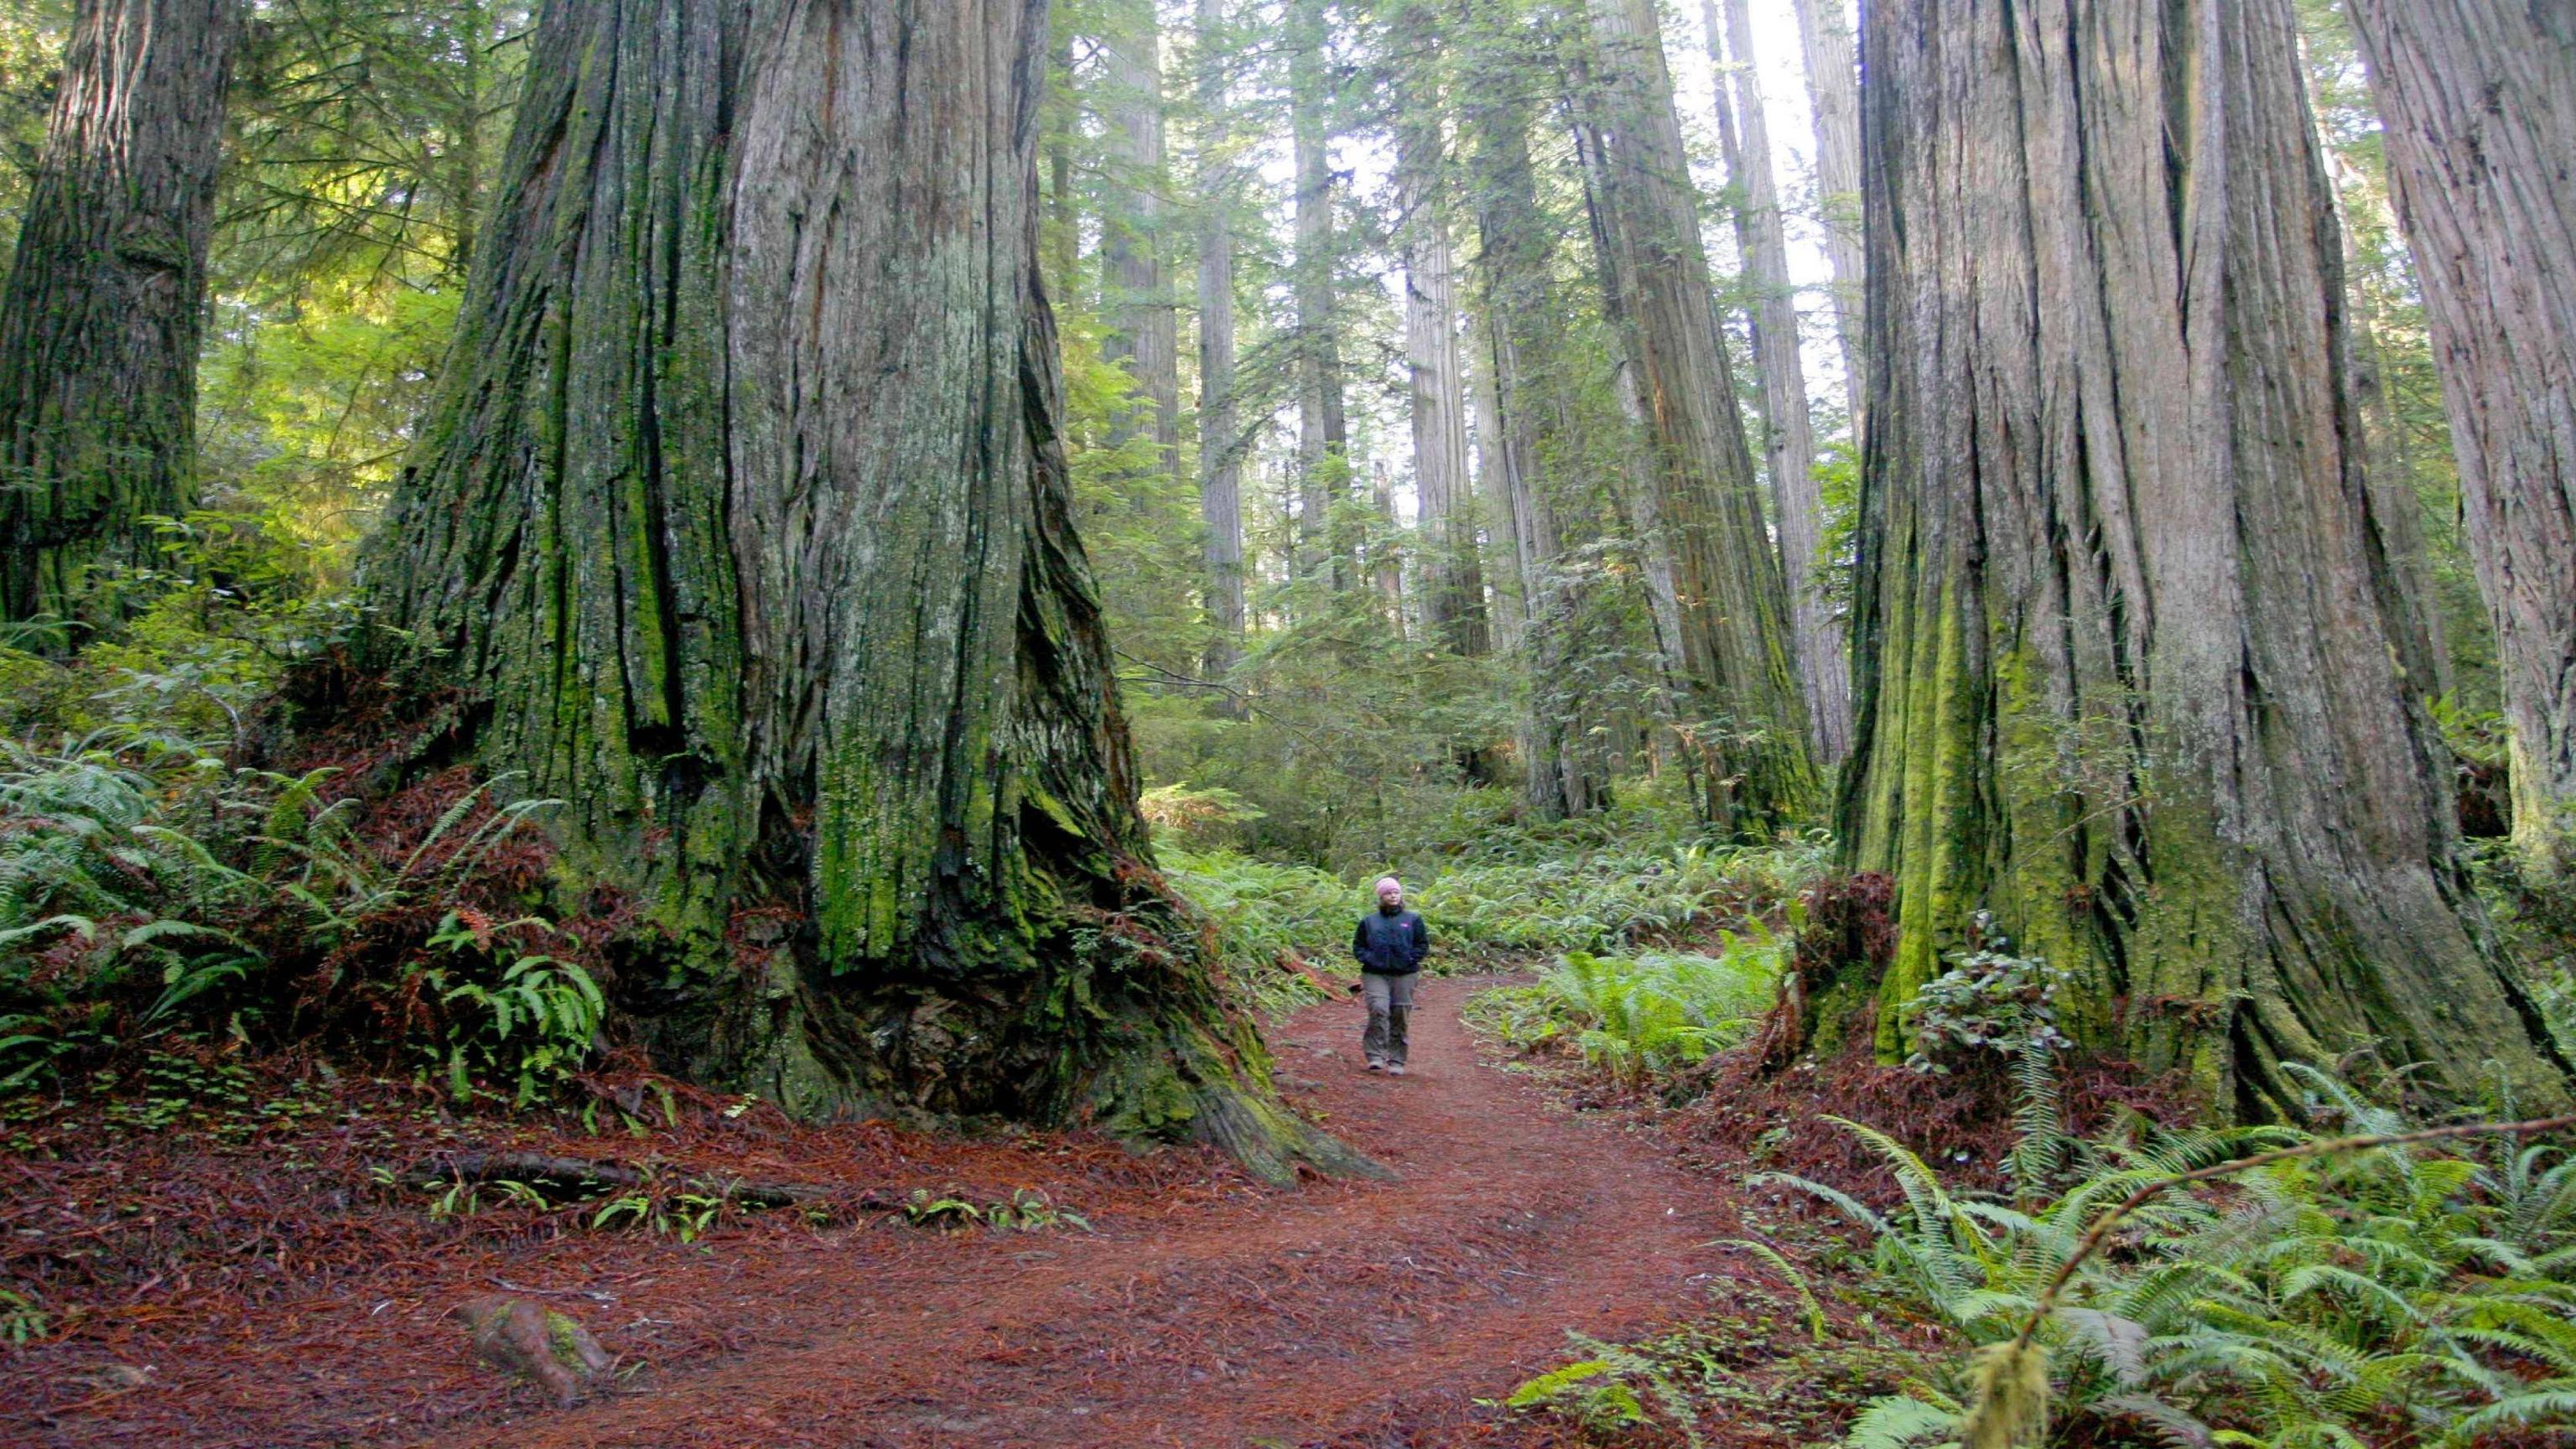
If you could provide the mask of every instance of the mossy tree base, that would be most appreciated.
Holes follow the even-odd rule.
[[[1331,1145],[1274,1112],[1257,1043],[1226,1011],[1153,873],[1094,584],[1070,523],[1056,341],[1036,276],[1034,168],[1044,6],[981,0],[898,15],[863,0],[558,0],[544,8],[497,206],[485,232],[441,399],[367,566],[372,597],[478,701],[470,747],[529,794],[558,800],[565,891],[612,886],[637,904],[636,949],[620,990],[659,1055],[712,1082],[755,1086],[809,1117],[896,1109],[1101,1123],[1119,1131],[1224,1140],[1277,1176],[1291,1160],[1336,1161]]]
[[[2076,973],[2069,1025],[2088,1043],[2157,1070],[2180,1067],[2219,1105],[2250,1116],[2297,1113],[2304,1093],[2284,1062],[2338,1065],[2457,1098],[2501,1082],[2530,1110],[2566,1102],[2568,1064],[2487,928],[2459,865],[2451,794],[2419,690],[2433,675],[2389,522],[2373,515],[2345,373],[2340,256],[2285,0],[2180,8],[2130,0],[2019,7],[1992,0],[1910,0],[1872,8],[1864,95],[1873,327],[1855,638],[1864,699],[1842,820],[1856,866],[1895,877],[1900,939],[1878,1001],[1881,1055],[1906,1050],[1901,1008],[1987,908],[2018,945]]]
[[[83,0],[77,7],[43,154],[33,175],[12,264],[0,297],[0,621],[80,615],[96,564],[153,562],[158,539],[142,518],[185,513],[193,496],[195,383],[228,79],[245,8],[238,0]]]

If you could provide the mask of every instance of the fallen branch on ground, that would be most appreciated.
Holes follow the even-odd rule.
[[[395,1179],[404,1187],[428,1192],[457,1183],[509,1181],[559,1184],[572,1191],[565,1195],[595,1195],[643,1186],[673,1172],[688,1172],[677,1164],[655,1161],[632,1167],[618,1163],[533,1153],[467,1152],[439,1157],[413,1166]],[[851,1189],[823,1184],[738,1179],[720,1173],[709,1176],[689,1175],[694,1184],[745,1207],[773,1208],[846,1201],[857,1207],[893,1207],[895,1202],[870,1190],[860,1190],[853,1199]]]

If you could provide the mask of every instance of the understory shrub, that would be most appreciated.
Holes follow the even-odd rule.
[[[1722,926],[1773,916],[1789,906],[1824,865],[1821,847],[1809,844],[1763,849],[1687,846],[1659,853],[1604,851],[1560,861],[1463,866],[1410,885],[1408,902],[1423,914],[1433,937],[1432,970],[1451,970],[1507,957],[1582,952],[1619,954],[1649,943],[1682,948],[1708,941]],[[1221,959],[1238,966],[1269,966],[1284,954],[1350,971],[1347,947],[1354,920],[1371,905],[1369,885],[1310,867],[1280,864],[1223,851],[1192,852],[1165,847],[1160,859],[1173,884],[1212,918]]]
[[[214,1032],[257,1043],[311,1038],[442,1070],[463,1096],[477,1078],[509,1081],[522,1102],[578,1065],[592,1048],[605,1005],[582,938],[511,908],[539,890],[550,855],[530,823],[551,801],[502,802],[493,786],[452,770],[370,807],[341,788],[329,766],[294,775],[233,765],[212,750],[168,735],[114,728],[47,746],[0,739],[0,1092],[34,1086],[117,1049]]]
[[[2511,1430],[2576,1427],[2576,1162],[2557,1148],[2505,1139],[2455,1155],[2423,1145],[2397,1145],[2269,1163],[2188,1192],[2165,1192],[2117,1221],[2101,1251],[2085,1256],[2035,1334],[2044,1355],[2001,1354],[2041,1305],[2041,1293],[2100,1222],[2145,1185],[2254,1153],[2319,1143],[2309,1130],[2281,1127],[2162,1132],[2139,1125],[2089,1141],[2062,1136],[2043,1072],[2028,1074],[2013,1196],[1959,1190],[1918,1154],[1873,1128],[1835,1118],[1885,1161],[1903,1191],[1903,1205],[1883,1215],[1835,1186],[1773,1175],[1829,1204],[1869,1235],[1874,1270],[1980,1351],[1974,1361],[1930,1366],[1902,1394],[1878,1398],[1852,1426],[1846,1444],[1865,1449],[1958,1441],[1978,1393],[2007,1397],[2024,1430],[2047,1415],[2077,1442],[2267,1446],[2470,1445]],[[2395,1133],[2404,1125],[2325,1075],[2296,1066],[2321,1107],[2355,1134]]]
[[[1573,1047],[1588,1064],[1635,1090],[1667,1083],[1677,1074],[1748,1038],[1775,996],[1785,941],[1757,923],[1741,934],[1723,933],[1717,954],[1648,951],[1625,957],[1569,952],[1534,985],[1500,988],[1480,995],[1470,1006],[1471,1021],[1510,1046],[1536,1050],[1557,1042]]]
[[[1620,950],[1647,943],[1683,944],[1722,924],[1773,915],[1794,899],[1827,865],[1823,844],[1809,841],[1782,847],[1733,847],[1699,843],[1658,851],[1603,850],[1556,860],[1451,866],[1413,892],[1413,899],[1441,940],[1460,950],[1525,953]]]

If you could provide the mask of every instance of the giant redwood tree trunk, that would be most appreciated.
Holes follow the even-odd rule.
[[[2358,427],[2344,377],[2338,243],[2301,86],[2289,0],[1904,0],[1871,8],[1864,90],[1872,361],[1858,629],[1863,701],[1844,829],[1861,866],[1897,877],[1901,942],[1876,1015],[1883,1051],[1907,1046],[1898,1010],[1986,908],[2022,949],[2072,971],[2075,1030],[2155,1068],[2184,1068],[2224,1106],[2251,1116],[2296,1109],[2285,1061],[2415,1064],[2453,1092],[2500,1073],[2530,1106],[2565,1102],[2564,1067],[2523,987],[2495,953],[2456,859],[2451,804],[2417,692],[2423,645],[2407,628],[2353,444]]]
[[[370,592],[394,622],[445,653],[480,760],[558,808],[565,888],[628,891],[661,954],[626,971],[659,1053],[699,1078],[755,1088],[803,1115],[985,1111],[1227,1141],[1271,1174],[1333,1148],[1267,1105],[1258,1044],[1231,1020],[1150,867],[1095,591],[1069,522],[1055,339],[1035,271],[1042,0],[977,0],[906,10],[875,0],[556,0],[543,13],[505,174],[437,408],[370,560]]]
[[[1711,819],[1760,835],[1801,818],[1818,791],[1783,579],[1767,530],[1729,366],[1716,324],[1712,286],[1656,12],[1650,0],[1591,0],[1591,45],[1581,50],[1583,110],[1599,179],[1594,202],[1607,290],[1626,344],[1638,415],[1653,448],[1649,476],[1637,500],[1650,548],[1669,561],[1675,622],[1666,646],[1689,693],[1687,724],[1705,757]]]
[[[75,614],[84,572],[95,563],[149,560],[153,536],[141,517],[182,513],[193,497],[195,379],[226,87],[240,25],[239,0],[82,0],[67,47],[57,100],[0,305],[0,621]]]
[[[2458,462],[2464,520],[2478,581],[2495,621],[2503,700],[2510,736],[2514,835],[2523,858],[2546,873],[2576,870],[2576,634],[2576,8],[2530,0],[2352,0],[2349,11],[2366,56],[2386,129],[2390,169],[2426,300]]]

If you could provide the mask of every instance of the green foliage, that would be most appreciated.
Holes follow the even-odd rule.
[[[589,973],[577,963],[545,955],[519,953],[490,985],[470,979],[453,982],[448,965],[418,967],[422,984],[450,1008],[462,1002],[467,1009],[453,1013],[445,1032],[450,1088],[460,1100],[470,1099],[475,1068],[515,1076],[517,1105],[524,1105],[575,1068],[589,1055],[606,1013],[605,997]],[[547,930],[549,924],[533,916],[496,927],[464,911],[449,911],[427,944],[431,951],[466,959],[490,956],[498,936],[523,929]]]
[[[39,1307],[35,1301],[20,1293],[6,1288],[0,1288],[0,1342],[23,1345],[45,1337],[52,1327],[51,1315]]]
[[[1029,1188],[1016,1189],[1008,1200],[979,1204],[957,1192],[940,1193],[924,1188],[913,1190],[900,1209],[904,1221],[910,1226],[961,1229],[980,1225],[997,1233],[1030,1232],[1070,1229],[1089,1233],[1091,1226],[1082,1214],[1054,1205],[1044,1192]]]
[[[1688,941],[1720,922],[1766,915],[1785,907],[1826,865],[1822,844],[1809,842],[1797,846],[1760,848],[1691,843],[1660,851],[1606,849],[1557,859],[1453,866],[1412,890],[1412,902],[1434,926],[1436,940],[1460,951],[1552,952],[1617,950],[1645,941]]]
[[[1586,1062],[1632,1088],[1642,1089],[1745,1039],[1773,998],[1787,943],[1756,923],[1741,937],[1723,932],[1720,954],[1648,952],[1626,957],[1597,957],[1585,952],[1568,952],[1534,987],[1550,1022],[1577,1046]]]
[[[1947,1076],[1956,1062],[1992,1060],[1988,1052],[2008,1061],[2067,1050],[2074,1044],[2057,1026],[2055,1001],[2065,973],[2042,960],[2010,954],[2010,941],[1993,931],[1991,918],[1980,912],[1978,918],[1984,945],[1952,955],[1953,969],[1923,984],[1899,1012],[1914,1049],[1907,1062],[1918,1071]]]
[[[1830,1203],[1871,1235],[1875,1269],[1984,1352],[1965,1373],[1946,1368],[1942,1384],[1878,1404],[1855,1425],[1847,1444],[1890,1445],[1956,1439],[1968,1425],[1963,1400],[2008,1405],[1984,1425],[2020,1443],[2052,1399],[2063,1418],[2104,1426],[2131,1421],[2173,1441],[2273,1446],[2405,1441],[2465,1446],[2492,1429],[2576,1424],[2576,1162],[2554,1147],[2503,1142],[2477,1157],[2402,1146],[2260,1166],[2202,1194],[2155,1197],[2120,1221],[2107,1250],[2082,1261],[2028,1355],[2003,1352],[2094,1224],[2144,1185],[2256,1151],[2318,1141],[2291,1127],[2161,1133],[2138,1126],[2095,1142],[2053,1142],[2023,1160],[2062,1153],[2072,1161],[2061,1182],[2025,1184],[2020,1205],[1951,1190],[1927,1162],[1880,1132],[1844,1121],[1879,1153],[1903,1193],[1903,1207],[1884,1216],[1826,1185],[1780,1177]],[[2321,1100],[2365,1133],[2397,1126],[2329,1078],[2302,1070]]]
[[[605,1004],[585,967],[510,942],[547,940],[554,928],[532,917],[494,927],[472,903],[501,855],[525,870],[528,825],[551,801],[496,802],[489,784],[462,790],[409,839],[368,832],[358,800],[335,792],[330,768],[293,775],[230,766],[218,755],[170,736],[115,728],[48,746],[0,738],[0,1091],[60,1078],[68,1060],[214,1027],[249,1037],[269,1027],[347,1025],[388,1048],[410,1040],[464,1085],[480,1072],[515,1080],[523,1102],[587,1055]]]
[[[1140,812],[1161,838],[1167,836],[1175,841],[1203,845],[1225,836],[1233,827],[1261,819],[1266,813],[1236,792],[1222,787],[1194,788],[1181,781],[1143,791],[1139,801]]]
[[[672,1236],[685,1245],[704,1235],[731,1206],[729,1193],[691,1179],[676,1185],[668,1184],[648,1168],[639,1186],[600,1205],[588,1223],[594,1231],[622,1225],[657,1237]]]
[[[1682,1427],[1687,1442],[1695,1449],[1704,1442],[1697,1431],[1686,1393],[1658,1354],[1569,1332],[1568,1337],[1588,1356],[1522,1382],[1501,1404],[1506,1410],[1546,1412],[1563,1417],[1596,1434],[1615,1434],[1648,1424],[1650,1399]]]

